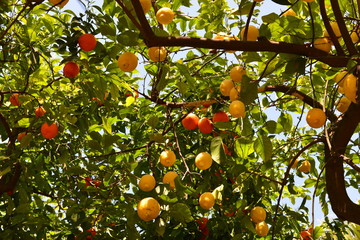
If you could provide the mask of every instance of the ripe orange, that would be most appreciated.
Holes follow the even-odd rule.
[[[18,134],[17,139],[20,143],[22,139],[27,133],[26,132],[22,132]]]
[[[175,187],[175,181],[174,181],[177,176],[178,178],[178,174],[176,172],[170,171],[166,173],[163,177],[163,182],[164,184],[168,183],[170,185],[170,189],[174,189]]]
[[[80,68],[78,64],[72,61],[66,63],[63,69],[63,73],[65,77],[72,78],[76,77],[79,73],[80,72]]]
[[[215,203],[215,199],[214,195],[210,192],[206,192],[202,194],[201,195],[199,199],[199,201],[200,207],[207,210],[213,207]]]
[[[227,122],[229,121],[229,117],[228,117],[227,113],[226,113],[222,111],[218,111],[220,112],[216,112],[213,116],[212,120],[214,123],[217,122]]]
[[[353,102],[356,103],[356,93],[357,89],[356,85],[357,81],[357,77],[352,74],[349,74],[345,76],[343,88],[344,93],[347,98]]]
[[[227,80],[223,80],[221,84],[220,85],[220,91],[223,96],[228,96],[230,95],[230,91],[234,86],[234,84],[232,80],[228,79]]]
[[[42,124],[41,129],[41,133],[43,137],[47,139],[51,139],[55,137],[58,133],[58,127],[56,123],[49,124],[46,122]]]
[[[307,113],[306,120],[306,121],[310,127],[315,128],[319,128],[325,125],[326,120],[326,116],[325,112],[321,109],[317,108],[313,108]]]
[[[156,16],[157,19],[160,24],[168,24],[172,22],[175,16],[175,14],[170,8],[164,7],[157,11]]]
[[[239,100],[234,100],[229,106],[229,112],[233,117],[237,118],[241,117],[245,117],[246,113],[245,112],[245,107],[244,103]]]
[[[310,172],[311,168],[311,163],[309,161],[305,160],[306,161],[303,161],[299,168],[298,167],[299,171],[300,171],[304,173],[306,173]]]
[[[351,99],[350,101],[347,97],[342,97],[338,102],[336,107],[338,111],[342,112],[342,113],[346,112],[349,107],[351,103]]]
[[[197,155],[195,159],[195,164],[199,169],[204,170],[205,170],[211,167],[212,163],[212,158],[210,154],[206,152],[202,152]]]
[[[131,72],[136,69],[136,68],[138,64],[138,59],[136,55],[134,53],[130,52],[126,52],[122,54],[121,54],[118,59],[118,65],[121,70],[125,72]]]
[[[239,98],[239,94],[241,91],[241,86],[239,85],[234,86],[231,90],[230,89],[229,97],[231,101],[234,101],[238,99]]]
[[[86,33],[82,35],[78,38],[78,43],[81,49],[85,51],[91,51],[95,49],[97,42],[95,36],[89,33]]]
[[[257,234],[258,235],[262,237],[266,236],[268,234],[269,228],[266,222],[260,222],[255,225],[255,230]]]
[[[21,96],[17,93],[15,93],[11,95],[9,100],[12,105],[16,106],[20,106],[21,104],[20,99],[19,101],[19,96]]]
[[[53,5],[55,5],[59,7],[63,7],[70,1],[68,0],[49,0],[49,2]]]
[[[163,166],[168,167],[172,166],[175,162],[176,160],[176,156],[174,152],[170,150],[167,150],[163,151],[160,155],[159,160],[160,158],[160,162]]]
[[[42,117],[46,112],[46,111],[42,106],[38,106],[35,110],[35,116],[38,118]]]
[[[323,37],[321,38],[317,38],[314,42],[314,47],[325,52],[329,53],[331,49],[332,44],[331,43],[328,39],[328,38]]]
[[[356,31],[355,31],[353,32],[352,32],[350,36],[352,40],[352,42],[356,43],[357,41],[358,43],[359,39],[360,32]]]
[[[246,69],[245,71],[244,67],[240,66],[237,66],[233,67],[230,71],[230,76],[231,80],[233,80],[235,82],[241,82],[242,78],[246,73]]]
[[[296,14],[294,11],[295,10],[289,9],[287,11],[283,13],[283,15],[288,16],[294,16],[295,18]]]
[[[312,233],[312,228],[311,228],[307,230],[305,230],[300,232],[300,237],[301,235],[300,239],[303,240],[309,240],[313,239],[312,236],[311,231]]]
[[[266,218],[266,211],[264,210],[265,209],[259,206],[254,207],[250,212],[250,216],[251,220],[252,221],[256,223],[263,222]]]
[[[259,37],[259,32],[258,28],[252,25],[250,25],[248,26],[247,39],[245,40],[250,41],[257,41],[258,35]],[[245,27],[241,30],[240,35],[242,40],[245,41],[244,37],[245,31]]]
[[[205,134],[211,133],[213,129],[214,128],[212,123],[211,120],[205,117],[204,117],[200,119],[198,123],[198,127],[200,131],[201,132]]]
[[[158,216],[160,212],[160,205],[157,200],[151,197],[148,197],[143,199],[138,203],[137,210],[137,211],[139,218],[145,221],[150,221],[158,217]]]
[[[166,48],[162,47],[152,47],[148,49],[148,53],[150,60],[151,60],[155,62],[161,62],[165,60],[166,58],[167,52]]]
[[[196,129],[198,126],[199,118],[193,113],[188,114],[182,121],[182,124],[185,129],[192,130]]]
[[[140,3],[145,14],[150,11],[152,3],[151,4],[151,0],[140,0]]]
[[[138,184],[139,188],[143,191],[147,191],[146,192],[153,190],[155,188],[156,184],[155,178],[151,175],[149,174],[147,174],[142,176]]]

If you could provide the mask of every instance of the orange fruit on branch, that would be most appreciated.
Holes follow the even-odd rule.
[[[151,175],[149,174],[147,174],[142,176],[138,184],[139,188],[143,191],[147,191],[146,192],[153,190],[155,188],[156,184],[155,178]]]
[[[159,23],[164,25],[169,24],[172,22],[175,16],[175,14],[170,8],[164,7],[160,9],[156,12],[156,17]]]
[[[136,69],[136,68],[138,64],[138,59],[136,55],[134,53],[130,52],[126,52],[122,54],[121,54],[118,59],[118,62],[117,62],[120,69],[125,72],[131,72]]]
[[[155,62],[161,62],[165,60],[166,58],[167,52],[166,48],[162,47],[152,47],[148,49],[148,53],[150,60],[151,60]]]
[[[241,82],[242,78],[246,73],[246,69],[245,71],[244,67],[240,66],[237,66],[233,67],[230,71],[230,76],[231,80],[233,80],[235,82]]]
[[[97,42],[95,36],[89,33],[86,33],[82,35],[78,38],[78,43],[80,48],[85,51],[91,51],[95,49]]]
[[[195,159],[195,164],[199,169],[204,170],[205,170],[211,167],[213,161],[211,156],[210,154],[206,152],[202,152],[197,155]]]
[[[299,171],[300,171],[304,173],[309,173],[311,169],[311,163],[309,161],[305,160],[306,161],[303,161],[299,168],[298,167]]]
[[[215,199],[214,195],[210,192],[206,192],[202,194],[201,195],[199,199],[199,201],[200,207],[206,210],[207,210],[213,207],[215,203]]]
[[[9,99],[10,103],[15,106],[20,106],[21,104],[20,99],[19,101],[19,96],[21,96],[17,93],[15,93],[11,95]]]
[[[228,114],[222,111],[218,111],[220,112],[216,112],[213,116],[212,120],[214,123],[217,122],[228,122],[229,120],[229,116],[227,115]]]
[[[213,129],[214,128],[212,123],[211,120],[205,117],[201,118],[198,122],[198,127],[200,131],[201,132],[205,134],[211,133]]]
[[[192,113],[189,113],[186,117],[182,119],[182,124],[185,129],[192,130],[196,129],[198,126],[199,119],[196,114]]]
[[[308,112],[306,117],[306,121],[310,127],[315,128],[319,128],[325,125],[326,120],[326,116],[325,112],[321,109],[317,108],[313,108]]]
[[[42,106],[38,106],[35,110],[35,116],[38,118],[42,117],[46,112],[46,111]]]
[[[150,221],[158,217],[158,216],[160,212],[160,206],[159,202],[155,199],[151,197],[148,197],[143,199],[138,203],[137,210],[137,211],[139,218],[145,221]]]
[[[245,112],[245,106],[243,102],[239,100],[234,100],[229,106],[229,112],[233,117],[237,118],[241,117],[245,117],[246,113]]]
[[[140,3],[142,7],[143,11],[145,14],[150,11],[152,5],[151,0],[140,0]]]
[[[170,171],[166,173],[163,177],[163,183],[166,184],[168,183],[170,185],[170,189],[174,189],[175,187],[175,178],[179,176],[178,175],[177,173],[173,171]]]
[[[17,139],[20,143],[22,139],[27,133],[26,132],[22,132],[18,134]]]
[[[159,159],[160,157],[160,162],[163,166],[168,167],[172,166],[175,162],[176,160],[176,156],[174,152],[170,150],[166,150],[161,153]]]
[[[46,122],[42,124],[41,129],[41,133],[43,137],[47,139],[51,139],[55,137],[58,133],[58,127],[56,123],[51,123],[50,125]]]
[[[220,85],[220,91],[223,96],[228,96],[230,95],[230,91],[234,86],[234,84],[232,80],[228,79],[227,80],[223,80]]]
[[[63,73],[65,77],[71,78],[75,78],[80,72],[80,68],[78,64],[72,61],[66,63],[63,69]]]
[[[264,237],[268,234],[269,230],[269,228],[266,222],[260,222],[256,224],[255,227],[256,234],[259,236]]]
[[[257,39],[259,36],[259,32],[258,28],[252,25],[250,25],[249,24],[247,33],[247,37],[246,41],[257,41]],[[242,40],[245,41],[244,37],[245,33],[245,27],[241,30],[240,35]]]

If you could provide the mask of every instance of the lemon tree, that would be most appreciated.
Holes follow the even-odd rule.
[[[360,224],[359,188],[359,134],[360,110],[358,2],[347,0],[316,1],[276,0],[216,0],[212,1],[188,0],[158,1],[142,0],[7,0],[0,3],[0,239],[267,239],[300,239],[304,231],[314,239],[346,239],[357,234],[351,224]],[[221,122],[214,114],[222,112]]]

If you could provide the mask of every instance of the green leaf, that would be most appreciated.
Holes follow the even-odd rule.
[[[138,44],[138,34],[135,32],[128,30],[130,31],[126,31],[119,35],[118,38],[119,43],[120,43],[126,46],[134,46]]]
[[[307,60],[304,58],[301,57],[294,59],[287,62],[285,69],[285,73],[288,74],[293,74],[298,73],[302,75],[306,74],[305,73],[305,68]]]
[[[7,168],[3,170],[0,172],[0,176],[3,176],[11,171],[11,169],[12,168],[8,167]]]
[[[186,204],[182,203],[177,203],[171,206],[170,207],[170,216],[176,220],[182,223],[188,223],[194,221],[191,212],[189,208]]]
[[[219,136],[212,138],[210,147],[211,155],[212,159],[219,164],[221,164],[223,158],[224,160],[225,156],[222,144],[222,138]]]
[[[270,13],[270,14],[262,16],[262,21],[265,23],[272,23],[279,19],[279,15],[275,13]]]
[[[132,96],[128,96],[126,99],[126,101],[125,106],[128,107],[133,103],[135,102],[135,98]]]
[[[285,132],[289,132],[292,128],[293,124],[292,116],[288,113],[282,112],[279,117],[278,119],[278,123],[280,123],[282,125],[283,129]]]
[[[258,82],[256,81],[254,81],[246,75],[244,75],[241,82],[241,87],[240,98],[243,102],[245,105],[250,104],[257,98],[258,94],[257,90],[258,86]]]
[[[116,34],[116,29],[112,27],[109,25],[101,25],[100,27],[100,31],[102,35],[109,36],[115,36]]]
[[[22,118],[22,119],[18,121],[18,123],[19,127],[23,127],[26,128],[30,126],[30,120],[32,119],[28,118]]]
[[[272,120],[268,121],[267,121],[264,126],[267,131],[272,134],[277,134],[282,132],[282,126],[278,123]]]
[[[267,136],[263,135],[259,135],[257,139],[255,140],[254,145],[255,152],[262,158],[265,162],[271,159],[272,153],[272,144],[270,140]]]
[[[190,74],[189,70],[185,65],[178,63],[176,63],[176,67],[177,67],[180,73],[185,79],[191,89],[194,85],[195,81],[191,75]]]
[[[249,155],[254,152],[253,144],[255,144],[251,141],[245,141],[242,139],[240,139],[235,142],[235,146],[236,152],[239,157],[244,159],[248,158]]]

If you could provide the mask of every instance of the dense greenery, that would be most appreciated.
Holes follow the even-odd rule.
[[[311,46],[314,40],[322,36],[326,23],[339,19],[330,6],[338,1],[317,1],[308,3],[303,1],[274,0],[281,9],[293,8],[297,16],[284,15],[280,12],[263,15],[261,10],[268,2],[212,0],[214,1],[164,0],[154,1],[152,10],[144,16],[157,36],[176,36],[180,44],[165,44],[168,54],[164,62],[149,61],[148,48],[154,45],[148,38],[144,21],[136,13],[130,0],[83,1],[84,13],[78,13],[53,6],[48,1],[0,0],[0,136],[0,239],[134,239],[214,239],[258,239],[248,212],[255,206],[262,206],[267,212],[266,222],[270,225],[269,234],[261,239],[299,239],[302,231],[314,227],[313,239],[351,239],[357,227],[349,228],[346,217],[328,218],[330,205],[326,186],[330,184],[325,177],[326,150],[331,153],[335,129],[344,115],[336,109],[338,100],[343,96],[333,78],[341,69],[353,72],[357,64],[357,40],[351,47],[346,36],[337,40],[330,34],[334,44],[329,55]],[[228,110],[230,99],[220,94],[219,86],[224,79],[229,79],[229,71],[236,65],[245,66],[247,75],[242,78],[240,98],[246,105],[246,118],[230,117],[230,122],[217,122],[211,134],[204,134],[197,130],[186,130],[180,122],[189,112],[211,119],[215,112]],[[359,178],[359,127],[347,146],[345,169],[346,187],[358,189]],[[259,27],[260,36],[257,42],[230,41],[220,40],[215,47],[185,37],[206,38],[211,39],[219,32],[239,37],[239,31],[249,24]],[[357,3],[351,0],[341,0],[339,8],[349,34],[358,31],[359,13]],[[136,205],[141,199],[152,196],[161,204],[161,213],[154,221],[145,222],[138,217]],[[313,107],[327,108],[328,121],[324,128],[314,129],[305,124],[306,113]],[[130,73],[121,71],[116,61],[123,52],[134,52],[140,61],[137,69]],[[167,25],[157,24],[154,10],[166,6],[177,12],[174,21]],[[77,40],[85,32],[97,36],[96,50],[85,52],[79,48]],[[210,152],[214,161],[210,169],[200,171],[193,162],[199,152]],[[153,174],[158,186],[150,192],[141,191],[136,184],[143,174]],[[209,210],[200,209],[198,199],[202,192],[213,192],[216,196],[216,205]],[[159,154],[166,149],[174,150],[177,158],[174,167],[164,167],[159,162]],[[72,60],[81,66],[80,74],[73,79],[63,76],[63,65]],[[55,138],[45,139],[39,130],[44,122],[57,124],[59,132]],[[162,177],[168,170],[179,173],[174,190],[162,182]],[[290,168],[290,162],[308,160],[312,166],[309,174]],[[322,224],[315,223],[313,204],[319,201],[326,220]],[[17,106],[10,103],[10,96],[18,92],[21,105]],[[199,228],[199,219],[208,217],[207,232]],[[36,117],[34,111],[40,105],[47,111],[43,117]],[[286,48],[279,49],[268,41],[289,43]],[[358,103],[351,103],[350,110],[360,115]],[[327,20],[319,13],[322,5],[326,10]],[[21,131],[27,133],[19,142],[16,138]]]

